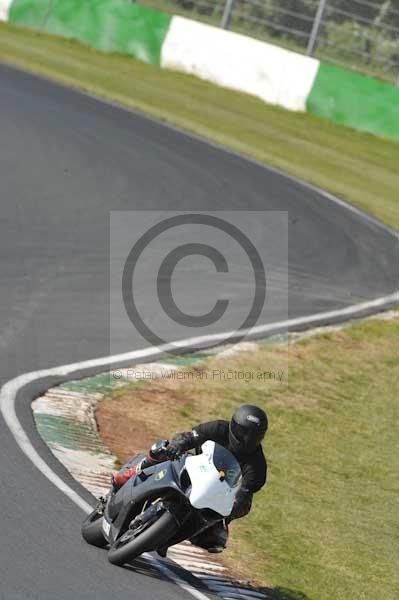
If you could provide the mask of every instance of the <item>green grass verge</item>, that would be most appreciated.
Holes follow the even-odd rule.
[[[230,543],[226,556],[246,576],[261,580],[273,598],[296,600],[396,600],[399,596],[399,538],[397,534],[399,515],[399,444],[397,430],[399,419],[399,319],[389,322],[370,320],[334,333],[318,335],[288,347],[289,381],[283,384],[255,380],[241,381],[220,381],[211,379],[161,381],[118,389],[118,396],[104,400],[99,409],[124,427],[130,441],[137,425],[137,415],[145,415],[146,406],[151,412],[150,427],[160,436],[168,436],[176,430],[186,430],[205,418],[229,418],[234,408],[244,400],[264,406],[269,414],[270,429],[264,444],[269,463],[268,485],[255,496],[253,508],[248,517],[233,523]],[[287,359],[287,347],[265,345],[253,352],[245,352],[227,359],[211,359],[202,366],[208,373],[221,368],[255,373]]]
[[[17,28],[3,23],[0,27],[0,59],[28,70],[115,101],[213,140],[244,154],[275,166],[331,191],[394,227],[399,228],[399,145],[319,119],[311,115],[294,113],[268,105],[251,96],[217,87],[193,77],[157,69],[128,57],[104,54],[74,42]]]

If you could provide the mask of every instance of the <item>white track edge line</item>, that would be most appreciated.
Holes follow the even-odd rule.
[[[15,410],[15,400],[17,391],[28,383],[43,376],[46,371],[37,371],[38,377],[34,377],[35,373],[31,373],[26,376],[20,376],[6,384],[2,387],[0,395],[0,409],[6,423],[21,450],[31,461],[38,470],[52,483],[81,509],[88,515],[94,508],[89,504],[54,472],[40,456],[32,445],[27,435],[17,417]],[[167,565],[153,557],[151,554],[145,553],[142,556],[151,563],[170,580],[192,596],[198,600],[209,600],[209,597],[195,588],[181,578],[171,569]],[[14,385],[21,379],[24,381],[21,385]],[[14,384],[8,390],[7,387],[10,384]]]
[[[85,96],[123,111],[128,112],[164,128],[172,130],[182,135],[253,164],[318,193],[325,198],[384,230],[398,240],[399,233],[378,219],[316,185],[270,164],[265,163],[206,137],[186,130],[170,122],[162,121],[137,109],[125,106],[114,100],[108,99],[61,82],[7,62],[1,62],[7,67],[40,79],[46,82]],[[28,373],[17,377],[4,384],[0,391],[0,410],[11,432],[24,453],[42,473],[85,512],[90,512],[92,507],[50,469],[31,444],[16,415],[14,403],[18,391],[27,384],[37,379],[54,375],[65,375],[80,369],[116,363],[122,356],[132,360],[134,352],[101,359],[96,359],[35,372]],[[371,301],[327,313],[321,313],[310,316],[264,326],[257,327],[251,330],[252,333],[260,333],[269,331],[274,328],[312,323],[337,316],[351,316],[368,309],[377,308],[389,303],[399,301],[399,290],[393,294]],[[165,565],[151,557],[153,561],[181,587],[199,600],[209,600],[209,598],[187,584],[182,580],[178,581],[177,576]],[[145,350],[136,352],[143,352],[142,358],[149,355]],[[168,350],[161,347],[155,353]],[[217,336],[210,336],[216,341]],[[221,334],[224,338],[227,334]]]
[[[15,412],[15,401],[18,393],[23,387],[32,382],[42,378],[54,376],[64,376],[79,370],[98,367],[153,356],[176,348],[187,349],[198,343],[212,343],[230,336],[236,332],[234,332],[189,338],[157,347],[148,347],[143,349],[117,355],[99,358],[23,374],[9,381],[2,386],[0,393],[0,410],[7,425],[21,450],[44,476],[86,513],[91,511],[92,507],[82,498],[55,473],[40,456],[31,443]],[[328,319],[353,316],[366,310],[377,309],[389,303],[399,301],[399,290],[390,295],[336,310],[288,320],[255,327],[245,332],[249,335],[265,333],[281,328],[287,328],[314,323]],[[179,578],[161,562],[153,560],[164,573],[169,572],[174,582],[199,600],[210,600],[206,596]]]
[[[31,382],[42,378],[54,376],[66,376],[76,371],[99,367],[105,367],[109,365],[146,358],[177,349],[183,350],[199,344],[213,343],[231,336],[237,332],[226,332],[228,333],[213,334],[190,338],[173,342],[157,347],[150,347],[116,355],[103,357],[31,372],[17,376],[4,384],[0,391],[0,409],[7,424],[18,444],[29,458],[34,449],[25,433],[16,416],[14,404],[18,391]],[[381,308],[385,305],[392,303],[399,302],[399,290],[392,294],[344,308],[278,322],[257,326],[241,332],[248,336],[266,334],[279,329],[305,325],[341,317],[350,317],[368,310]]]

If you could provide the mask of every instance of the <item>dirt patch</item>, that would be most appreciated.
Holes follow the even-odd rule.
[[[240,405],[255,392],[257,396],[256,401],[261,406],[283,406],[299,410],[316,406],[318,400],[311,396],[302,394],[298,389],[288,395],[279,393],[289,388],[288,363],[293,372],[298,364],[303,363],[308,353],[306,344],[300,348],[296,345],[269,348],[265,347],[250,348],[240,354],[211,357],[193,367],[181,369],[178,375],[126,385],[107,397],[97,406],[96,417],[100,434],[106,444],[123,464],[133,454],[147,450],[155,440],[169,438],[176,432],[189,430],[198,423],[217,418],[230,418],[232,407]],[[230,394],[226,403],[226,388]]]
[[[100,434],[106,444],[118,457],[122,464],[133,454],[147,450],[156,439],[169,439],[175,432],[192,427],[183,416],[185,412],[191,404],[194,392],[193,384],[187,381],[182,384],[173,380],[154,380],[151,384],[127,386],[101,402],[96,412],[96,417]]]

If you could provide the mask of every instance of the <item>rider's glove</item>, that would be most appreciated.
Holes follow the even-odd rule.
[[[166,449],[166,453],[169,459],[174,460],[178,458],[185,452],[195,446],[194,437],[193,432],[186,432],[178,434],[171,439]]]
[[[174,460],[178,458],[184,453],[184,449],[182,444],[180,440],[171,440],[166,450],[167,457],[171,460]]]

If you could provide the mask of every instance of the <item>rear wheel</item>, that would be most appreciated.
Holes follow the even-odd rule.
[[[108,555],[108,559],[112,564],[120,566],[127,562],[136,558],[145,552],[152,551],[158,547],[166,544],[168,540],[176,533],[179,527],[175,519],[171,513],[166,511],[154,522],[150,524],[143,530],[129,530],[123,535],[117,541],[110,549]]]
[[[96,511],[93,511],[83,522],[81,529],[82,536],[86,542],[92,545],[99,547],[104,547],[108,544],[103,534],[102,526],[103,520],[103,516]]]

